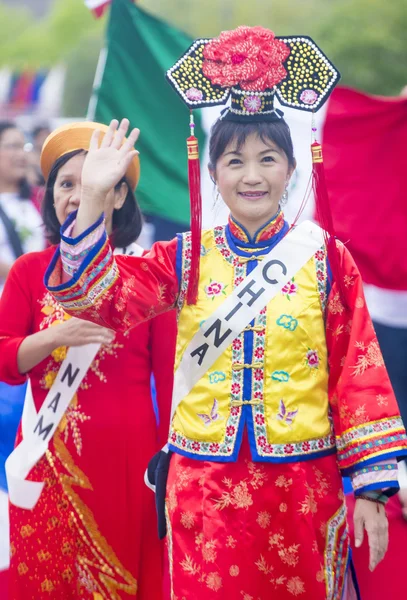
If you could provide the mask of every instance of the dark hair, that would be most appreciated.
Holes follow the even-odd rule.
[[[290,130],[286,122],[282,119],[275,121],[247,122],[247,123],[218,119],[212,126],[209,145],[209,169],[215,172],[218,159],[222,155],[229,143],[235,140],[237,144],[237,151],[241,149],[248,136],[254,133],[264,142],[269,141],[273,141],[285,154],[291,167],[295,168],[295,162],[293,146]]]
[[[121,208],[113,211],[111,241],[115,247],[123,248],[128,246],[132,243],[137,240],[141,232],[142,224],[142,215],[134,194],[126,178],[124,177],[115,185],[115,190],[118,191],[124,182],[127,186],[127,192],[125,200]],[[42,215],[48,240],[53,244],[58,244],[60,241],[60,224],[57,218],[54,206],[54,186],[60,168],[68,162],[73,157],[80,154],[86,154],[86,151],[78,149],[65,154],[58,158],[52,166],[46,183],[45,194],[42,203]]]
[[[25,176],[19,180],[18,184],[19,188],[19,195],[20,199],[31,199],[31,188]],[[13,129],[20,131],[19,127],[15,123],[11,121],[0,121],[0,141],[3,134],[6,130]]]

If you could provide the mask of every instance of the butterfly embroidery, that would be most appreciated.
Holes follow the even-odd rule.
[[[277,413],[276,418],[289,426],[291,426],[298,412],[298,409],[294,411],[287,411],[283,399],[280,400],[279,410],[278,415]]]
[[[197,415],[203,422],[206,427],[210,426],[212,423],[218,420],[222,420],[223,419],[218,413],[218,407],[219,405],[217,400],[215,397],[213,404],[210,414],[198,413],[197,414]]]

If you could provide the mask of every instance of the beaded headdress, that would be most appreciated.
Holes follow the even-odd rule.
[[[193,109],[226,104],[230,97],[230,106],[222,111],[221,119],[243,122],[276,121],[282,118],[284,112],[274,107],[274,98],[277,97],[281,105],[309,112],[315,112],[324,104],[340,78],[339,72],[309,36],[278,37],[271,31],[260,26],[254,27],[241,26],[234,30],[222,32],[217,39],[197,39],[179,60],[167,72],[168,81],[190,109],[191,137],[187,139],[189,179],[191,210],[192,258],[187,303],[196,303],[199,272],[201,209],[199,160],[197,139],[194,135]],[[315,140],[312,146],[314,169],[314,182],[323,183],[321,146]],[[329,213],[323,224],[332,221]],[[326,199],[326,191],[321,195]]]
[[[298,37],[276,37],[273,32],[262,27],[252,27],[240,26],[236,30],[222,32],[217,39],[197,39],[187,51],[167,73],[168,80],[190,109],[225,104],[231,96],[231,105],[222,118],[233,120],[273,120],[281,118],[281,114],[274,109],[274,99],[276,95],[282,105],[310,112],[318,110],[325,102],[333,88],[339,80],[340,74],[311,38],[306,36]]]

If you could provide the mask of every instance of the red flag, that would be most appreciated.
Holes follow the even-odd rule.
[[[344,87],[335,89],[329,101],[323,132],[324,161],[331,206],[337,235],[350,249],[366,283],[385,290],[407,291],[407,203],[405,162],[407,143],[407,98],[388,98],[371,96]]]

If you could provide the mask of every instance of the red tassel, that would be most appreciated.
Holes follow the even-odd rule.
[[[335,232],[326,183],[325,176],[321,144],[315,141],[311,144],[312,160],[312,176],[317,218],[324,231],[324,239],[332,274],[338,288],[340,299],[343,305],[348,308],[346,298],[346,291],[344,285],[343,273],[341,268],[339,251],[337,247]]]
[[[193,134],[193,119],[191,113],[191,137],[187,138],[188,160],[188,173],[190,200],[190,218],[191,240],[191,259],[190,274],[187,293],[187,305],[196,304],[198,296],[198,291],[201,241],[202,209],[199,151],[197,138]]]

